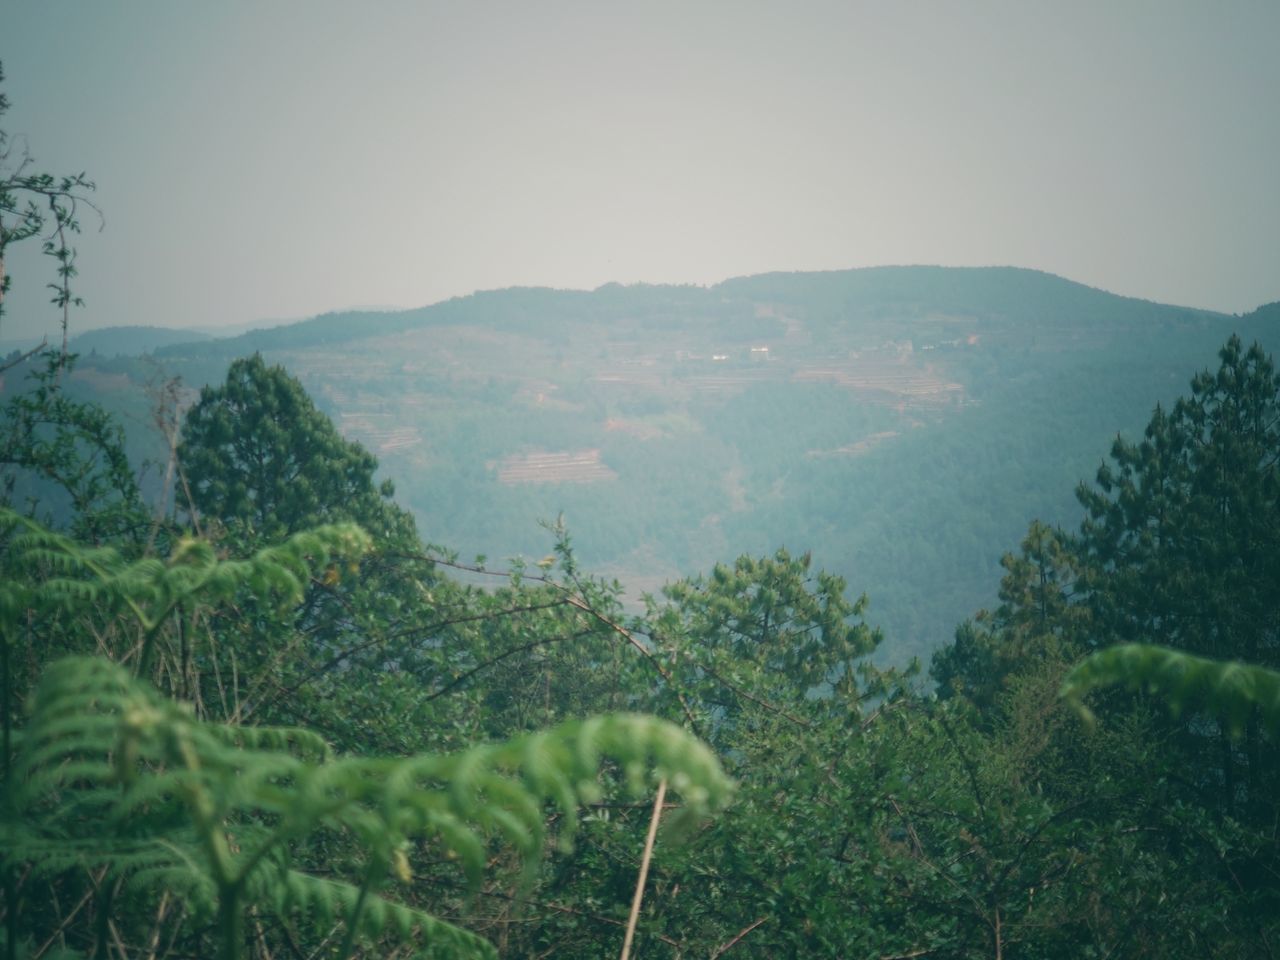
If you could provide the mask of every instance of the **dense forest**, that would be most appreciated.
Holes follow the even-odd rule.
[[[224,382],[231,362],[256,353],[293,374],[344,436],[374,453],[425,537],[473,558],[543,557],[552,543],[541,525],[563,515],[583,565],[624,583],[628,611],[640,610],[643,594],[743,553],[804,552],[869,596],[868,621],[885,632],[878,663],[903,666],[949,642],[956,623],[995,601],[1002,545],[1016,543],[1029,518],[1071,527],[1083,517],[1071,487],[1096,470],[1101,452],[1117,434],[1136,440],[1155,403],[1173,403],[1191,371],[1203,367],[1232,332],[1271,351],[1280,346],[1280,328],[1261,311],[1240,318],[1132,300],[1029,270],[904,267],[749,277],[710,287],[605,287],[591,292],[519,289],[483,293],[411,311],[335,314],[235,337],[182,342],[178,330],[119,328],[71,337],[69,348],[81,356],[63,387],[69,395],[101,406],[127,425],[126,446],[134,464],[151,464],[141,482],[152,499],[164,483],[170,444],[153,411],[172,380],[180,414],[203,388]],[[8,372],[0,397],[22,392],[35,357]]]
[[[630,325],[672,326],[671,299],[701,300],[707,364],[728,336],[746,351],[725,395],[688,384],[724,373],[686,372],[684,408],[655,407],[652,383],[596,412],[717,457],[708,437],[733,433],[741,415],[778,453],[757,459],[724,451],[747,499],[778,484],[777,460],[866,442],[869,458],[900,438],[927,453],[907,491],[919,493],[983,458],[1030,490],[1053,472],[1076,518],[1023,513],[1018,536],[981,545],[1000,559],[987,610],[973,608],[925,669],[877,651],[895,641],[856,583],[827,568],[832,544],[860,531],[828,522],[827,506],[850,494],[836,456],[794,480],[808,491],[757,533],[777,540],[764,549],[704,557],[733,537],[689,536],[701,568],[636,597],[584,560],[575,525],[549,520],[529,557],[492,562],[420,526],[367,446],[348,436],[264,341],[211,341],[229,352],[198,394],[165,377],[125,420],[96,399],[114,360],[77,357],[71,339],[8,359],[0,413],[0,708],[3,724],[0,871],[4,957],[296,958],[633,955],[639,957],[1273,957],[1280,948],[1280,378],[1266,349],[1221,329],[1227,318],[1138,304],[1132,322],[1146,332],[1120,350],[1109,296],[1039,274],[862,273],[748,278],[715,291],[510,292],[445,304],[446,324],[388,315],[386,322],[459,358],[466,318],[493,300],[557,301],[569,353],[575,324],[601,322],[592,297],[617,301],[610,336],[625,341]],[[933,400],[914,405],[857,356],[838,369],[803,355],[819,324],[848,325],[854,286],[899,303],[941,295],[988,325],[1046,294],[1035,342],[925,368],[897,348],[891,365]],[[1205,343],[1200,359],[1146,397],[1146,426],[1093,448],[1095,469],[1063,474],[1049,429],[1066,383],[1092,364],[1077,411],[1146,386],[1142,353],[1153,340]],[[73,306],[75,212],[92,185],[18,168],[0,182],[0,246],[46,240],[58,309]],[[932,538],[885,505],[880,540],[919,560],[908,597],[953,589],[928,557]],[[662,509],[694,511],[643,448],[620,446],[592,466],[647,478]],[[477,520],[464,495],[534,463],[528,450],[511,463],[455,479],[433,513]],[[450,412],[425,404],[438,428],[468,433],[475,404],[524,388],[501,378],[475,383]],[[1000,442],[1020,357],[1044,353],[1018,441]],[[532,308],[498,313],[523,344],[555,339]],[[350,317],[305,326],[319,343],[358,355]],[[537,524],[542,502],[514,497],[484,522]],[[814,437],[804,406],[844,409],[846,433]],[[758,309],[816,285],[828,291],[801,315]],[[890,402],[840,403],[850,379],[892,395]],[[544,403],[510,429],[523,438],[552,429]],[[610,487],[586,484],[600,500],[595,539],[610,537]],[[861,492],[905,482],[871,459]],[[822,539],[775,536],[804,510]],[[922,306],[921,345],[937,346],[926,325],[956,326]],[[565,414],[603,401],[584,381]],[[1275,322],[1273,307],[1240,321],[1243,334]],[[568,394],[573,366],[542,392]],[[813,392],[785,392],[798,372]],[[536,365],[533,345],[511,362]],[[995,325],[971,335],[1001,342]]]

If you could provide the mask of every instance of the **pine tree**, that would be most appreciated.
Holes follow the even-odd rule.
[[[1079,566],[1071,540],[1064,532],[1033,520],[1018,553],[1005,553],[1000,562],[1005,571],[999,587],[1000,605],[993,611],[982,611],[957,629],[953,643],[935,653],[929,670],[943,698],[962,695],[985,712],[990,711],[1012,677],[1052,661],[1063,663],[1077,655],[1088,634],[1088,610],[1074,601]]]
[[[414,543],[413,520],[390,500],[395,491],[390,482],[375,484],[376,459],[357,443],[343,439],[329,419],[317,409],[299,382],[279,366],[268,366],[259,354],[232,362],[223,386],[203,388],[199,402],[187,413],[178,454],[190,484],[193,505],[202,518],[217,521],[247,537],[267,542],[319,523],[347,520],[360,524],[378,542]]]
[[[1191,654],[1221,660],[1238,659],[1270,668],[1280,664],[1280,440],[1280,380],[1271,361],[1256,344],[1247,349],[1233,336],[1220,351],[1218,372],[1203,371],[1192,380],[1190,395],[1179,400],[1168,414],[1158,407],[1138,444],[1117,439],[1112,449],[1112,463],[1099,468],[1095,487],[1081,486],[1078,496],[1088,511],[1080,536],[1083,589],[1095,621],[1094,644],[1100,647],[1119,642],[1153,643]],[[1262,803],[1267,793],[1263,772],[1274,769],[1274,745],[1263,744],[1256,718],[1246,722],[1246,746],[1242,756],[1232,745],[1225,725],[1213,737],[1217,771],[1225,808],[1233,810],[1241,799]],[[1189,743],[1205,741],[1201,728],[1186,727]]]

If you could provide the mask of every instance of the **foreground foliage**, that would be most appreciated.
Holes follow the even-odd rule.
[[[621,938],[650,812],[646,799],[609,789],[668,779],[681,798],[662,818],[684,822],[683,843],[659,842],[636,935],[636,955],[975,956],[1269,956],[1280,911],[1277,846],[1264,775],[1224,803],[1221,762],[1197,746],[1207,736],[1272,750],[1269,706],[1236,696],[1252,671],[1107,645],[1074,674],[1078,656],[1104,644],[1131,581],[1103,576],[1091,541],[1035,523],[1018,554],[1005,557],[1000,607],[964,627],[934,663],[941,700],[922,693],[911,676],[868,664],[880,637],[862,621],[866,602],[800,554],[745,557],[669,586],[636,614],[622,610],[618,586],[583,574],[562,526],[546,559],[500,571],[423,544],[398,520],[367,535],[349,522],[386,509],[369,469],[320,514],[334,523],[285,538],[214,504],[184,508],[215,540],[193,536],[168,517],[149,544],[124,537],[94,547],[10,513],[1,525],[9,750],[5,822],[6,922],[13,951],[238,955],[397,956],[434,949],[448,955],[591,956]],[[1105,679],[1157,690],[1182,677],[1185,721],[1125,695],[1096,693]],[[689,733],[706,740],[737,782],[736,801],[711,824],[700,817],[727,796],[717,762]],[[290,386],[280,368],[263,368],[257,403]],[[1076,700],[1102,718],[1092,732],[1078,724]],[[15,710],[28,689],[32,713]]]
[[[471,885],[479,882],[496,834],[533,864],[546,839],[544,803],[559,810],[561,844],[571,840],[579,804],[601,797],[597,774],[604,759],[624,765],[636,793],[647,783],[648,769],[669,780],[684,799],[683,815],[695,819],[728,797],[728,785],[709,751],[679,729],[648,717],[616,715],[570,724],[506,744],[476,747],[460,755],[384,759],[334,758],[323,740],[306,731],[203,723],[105,659],[72,658],[50,665],[34,695],[31,719],[19,738],[3,825],[4,867],[11,883],[19,863],[28,867],[10,902],[28,919],[21,927],[11,921],[10,936],[49,933],[38,898],[46,885],[76,874],[92,879],[98,955],[106,955],[111,932],[142,943],[165,934],[196,946],[158,919],[150,929],[129,929],[166,903],[173,917],[186,913],[196,925],[212,917],[219,958],[242,956],[250,904],[254,923],[273,916],[300,938],[342,928],[346,955],[357,940],[412,943],[423,954],[492,956],[494,949],[479,936],[386,893],[389,887],[410,884],[415,861],[454,858]],[[318,875],[296,866],[302,852],[323,840],[349,839],[351,864],[337,875]]]
[[[1280,732],[1280,672],[1236,661],[1226,662],[1199,657],[1155,645],[1123,644],[1094,653],[1072,669],[1064,681],[1062,696],[1075,704],[1085,718],[1091,722],[1094,716],[1083,703],[1084,696],[1095,689],[1119,683],[1136,690],[1148,690],[1163,699],[1175,714],[1187,710],[1204,711],[1225,720],[1229,732],[1238,737],[1251,721],[1260,722],[1273,737]]]

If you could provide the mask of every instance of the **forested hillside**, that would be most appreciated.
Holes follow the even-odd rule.
[[[636,614],[622,609],[619,585],[586,573],[562,527],[546,559],[496,574],[422,541],[363,447],[343,439],[294,378],[256,357],[234,361],[224,383],[203,391],[176,439],[177,504],[159,513],[143,502],[109,418],[61,392],[72,363],[49,351],[44,386],[6,403],[6,475],[43,473],[65,491],[59,533],[8,509],[0,513],[4,803],[0,828],[7,956],[493,956],[597,956],[625,938],[638,956],[865,956],[1268,957],[1280,932],[1280,849],[1275,832],[1280,550],[1280,380],[1266,354],[1233,338],[1169,411],[1157,410],[1139,441],[1117,441],[1094,481],[1077,492],[1087,516],[1075,534],[1033,522],[1018,552],[1004,555],[999,606],[967,623],[933,661],[934,696],[921,678],[871,665],[881,638],[841,578],[786,550],[743,556],[667,586]],[[1148,695],[1094,692],[1120,680]]]
[[[219,382],[232,359],[257,352],[295,374],[344,435],[373,450],[427,537],[474,557],[544,556],[551,543],[539,524],[564,515],[583,563],[621,579],[631,598],[729,556],[781,546],[807,551],[872,597],[869,618],[887,632],[884,656],[893,663],[927,655],[950,638],[955,622],[993,600],[1000,544],[1014,542],[1029,516],[1072,525],[1080,516],[1070,488],[1095,469],[1099,451],[1118,433],[1133,437],[1158,401],[1167,403],[1230,333],[1280,346],[1280,328],[1264,314],[1230,317],[1122,298],[1030,270],[905,267],[741,278],[712,287],[606,287],[589,293],[540,289],[496,290],[405,313],[340,313],[228,339],[154,347],[148,361],[98,354],[82,358],[67,388],[125,415],[132,454],[164,461],[165,444],[151,426],[144,386],[180,376],[186,403],[203,384]],[[6,380],[10,393],[24,381],[16,369]]]

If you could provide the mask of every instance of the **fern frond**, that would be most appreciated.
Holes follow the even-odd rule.
[[[360,922],[361,933],[370,940],[393,935],[400,943],[416,943],[423,948],[419,956],[444,956],[460,958],[496,958],[494,946],[482,937],[421,910],[389,900],[377,894],[366,894]],[[272,878],[272,882],[257,892],[281,914],[312,915],[325,926],[348,919],[360,896],[359,886],[295,871],[287,871]]]
[[[1256,708],[1263,724],[1273,735],[1280,733],[1280,672],[1255,665],[1209,659],[1154,645],[1123,644],[1094,653],[1079,664],[1065,677],[1060,695],[1075,706],[1086,720],[1092,721],[1093,715],[1083,703],[1083,697],[1092,689],[1120,683],[1132,689],[1144,689],[1162,698],[1176,715],[1186,709],[1202,709],[1221,716],[1234,736],[1241,733],[1252,710]]]
[[[209,733],[227,746],[251,751],[262,750],[287,753],[306,760],[325,761],[333,758],[332,748],[323,737],[305,728],[293,726],[283,727],[225,726],[210,725]]]
[[[282,605],[299,602],[310,576],[335,559],[360,557],[370,549],[372,540],[359,526],[345,522],[298,533],[281,544],[263,549],[244,560],[220,560],[209,543],[188,537],[178,541],[165,562],[151,557],[128,563],[113,547],[87,547],[6,509],[0,508],[0,527],[18,530],[7,545],[16,567],[52,575],[33,579],[30,589],[43,601],[72,611],[98,605],[113,610],[128,604],[143,626],[149,629],[180,602],[193,601],[212,603],[227,601],[244,589],[262,598],[273,597]],[[20,608],[7,601],[0,609],[0,615]]]
[[[569,723],[505,743],[481,745],[449,756],[425,755],[400,759],[349,757],[333,759],[318,736],[293,729],[255,730],[203,721],[118,665],[99,658],[70,658],[52,663],[36,689],[30,719],[13,761],[18,783],[12,815],[0,823],[0,839],[30,838],[7,849],[8,860],[38,862],[46,872],[92,863],[107,864],[133,888],[160,885],[183,898],[193,913],[207,914],[216,900],[221,916],[228,902],[277,902],[281,910],[358,919],[358,935],[375,940],[393,928],[401,938],[421,936],[466,955],[493,955],[482,939],[420,911],[376,895],[380,884],[393,872],[409,875],[403,852],[412,839],[430,840],[458,863],[470,883],[478,883],[495,837],[511,843],[527,866],[534,864],[544,844],[548,803],[563,814],[562,840],[571,837],[581,804],[599,797],[601,764],[607,759],[621,766],[636,791],[662,777],[684,798],[685,816],[699,817],[727,803],[732,788],[711,751],[681,728],[652,717],[622,714]],[[357,841],[367,860],[365,887],[308,877],[291,869],[291,844],[323,831],[333,831]]]

